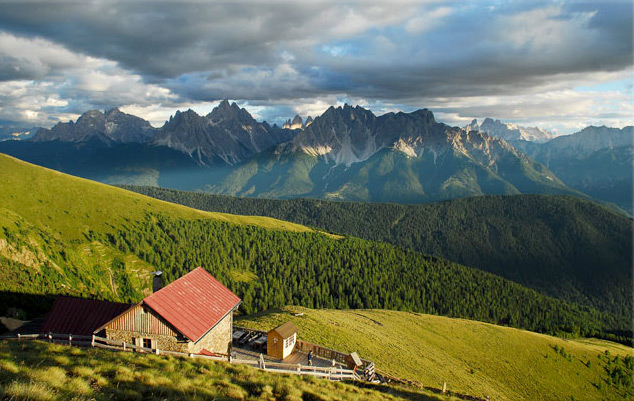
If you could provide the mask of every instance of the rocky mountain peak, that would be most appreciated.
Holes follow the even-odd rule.
[[[479,127],[477,119],[473,119],[469,124],[464,127],[464,128],[466,132],[477,131],[479,130]]]
[[[491,136],[509,141],[516,141],[545,142],[550,140],[555,137],[553,134],[539,127],[525,127],[510,123],[505,123],[496,118],[495,120],[487,117],[478,128],[477,125],[477,120],[474,120],[476,124],[473,122],[465,127],[465,131],[473,131],[478,130],[486,133]]]
[[[105,120],[105,114],[98,110],[89,110],[83,114],[77,119],[76,123],[77,125],[88,124],[93,124],[98,121],[103,120]]]
[[[45,141],[80,142],[95,138],[107,143],[122,143],[137,142],[139,143],[146,142],[151,139],[156,131],[149,122],[138,117],[121,112],[118,108],[113,108],[104,113],[99,110],[90,110],[81,115],[74,124],[72,121],[65,123],[59,123],[51,129],[40,129],[32,140],[41,142]]]
[[[302,129],[304,128],[302,116],[301,118],[299,115],[295,115],[295,116],[291,122],[290,129]]]
[[[225,98],[221,103],[210,112],[206,117],[214,124],[218,124],[224,121],[230,120],[234,120],[240,124],[247,125],[252,125],[256,123],[256,121],[246,109],[239,107],[236,102],[231,103]]]

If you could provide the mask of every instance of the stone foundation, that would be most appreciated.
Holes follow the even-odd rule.
[[[135,343],[134,338],[148,338],[152,339],[152,348],[155,349],[187,353],[188,352],[189,341],[183,341],[179,342],[176,337],[172,336],[144,333],[133,332],[120,330],[106,330],[106,338],[134,345]],[[138,345],[143,345],[139,343]]]

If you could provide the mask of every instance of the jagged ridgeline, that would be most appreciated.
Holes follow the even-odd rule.
[[[137,301],[149,288],[149,271],[162,269],[170,281],[197,266],[204,266],[244,299],[242,310],[247,313],[289,304],[317,307],[353,308],[364,307],[407,310],[475,319],[552,333],[568,332],[608,337],[620,324],[612,315],[545,296],[497,276],[383,243],[327,235],[299,225],[267,218],[236,216],[204,212],[148,198],[134,193],[54,172],[5,156],[0,156],[1,254],[0,284],[5,306],[16,294],[74,294],[123,301]]]

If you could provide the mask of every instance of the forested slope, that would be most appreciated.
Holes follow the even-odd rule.
[[[250,215],[270,216],[342,234],[386,242],[491,272],[555,297],[608,311],[628,319],[632,319],[632,220],[592,202],[569,196],[528,195],[475,197],[423,205],[413,205],[337,202],[307,199],[277,200],[230,197],[149,187],[126,187],[150,196],[204,210]]]

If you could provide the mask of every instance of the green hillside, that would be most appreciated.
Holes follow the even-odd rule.
[[[219,213],[208,213],[155,200],[110,186],[67,175],[56,171],[38,167],[11,157],[0,154],[0,186],[2,190],[0,197],[2,208],[17,214],[38,227],[46,230],[59,239],[70,240],[82,239],[89,230],[100,232],[112,232],[129,222],[144,218],[148,212],[169,214],[176,219],[211,219],[238,224],[247,224],[276,229],[303,232],[312,230],[302,226],[269,218],[239,216]]]
[[[149,187],[125,187],[150,196],[204,210],[251,215],[263,215],[291,221],[337,233],[386,242],[443,258],[491,272],[552,296],[594,307],[632,319],[632,220],[592,202],[569,196],[528,195],[475,197],[424,205],[413,205],[337,202],[307,199],[278,200],[230,197]]]
[[[466,320],[404,312],[377,310],[317,310],[295,307],[287,307],[258,316],[242,318],[235,324],[266,330],[290,320],[298,327],[299,338],[331,347],[344,352],[357,352],[363,357],[375,362],[379,370],[398,377],[417,381],[426,387],[441,388],[445,381],[451,391],[479,396],[489,395],[492,400],[615,400],[634,399],[632,387],[632,365],[634,354],[633,348],[598,340],[567,340],[515,329]]]
[[[0,399],[44,401],[53,400],[262,400],[314,401],[343,400],[349,401],[398,400],[410,400],[429,401],[451,399],[430,394],[371,385],[362,387],[353,384],[330,382],[326,380],[264,372],[253,368],[225,363],[108,351],[96,349],[83,349],[37,342],[26,343],[2,342],[0,346]]]
[[[0,154],[0,265],[0,314],[4,311],[3,305],[18,303],[35,313],[40,312],[51,299],[40,300],[36,297],[23,297],[18,294],[67,294],[125,301],[139,300],[149,289],[148,273],[157,268],[133,254],[119,252],[106,240],[122,230],[149,218],[150,212],[169,215],[172,219],[212,221],[216,223],[228,222],[239,225],[251,225],[269,229],[303,232],[313,231],[306,227],[269,218],[248,217],[217,213],[207,213],[141,196],[127,191],[42,168]],[[100,239],[92,239],[98,233]]]
[[[350,238],[335,238],[294,225],[267,218],[254,218],[205,213],[158,201],[133,193],[65,175],[1,156],[0,201],[2,206],[0,262],[0,293],[4,306],[17,305],[36,312],[34,304],[46,302],[36,297],[25,297],[20,294],[68,294],[130,302],[138,301],[149,288],[151,270],[163,270],[168,282],[202,265],[243,299],[241,311],[251,313],[289,304],[320,308],[375,308],[404,310],[469,318],[551,333],[580,335],[597,335],[624,340],[628,337],[614,332],[628,329],[629,323],[618,316],[550,298],[490,274],[386,244]]]

